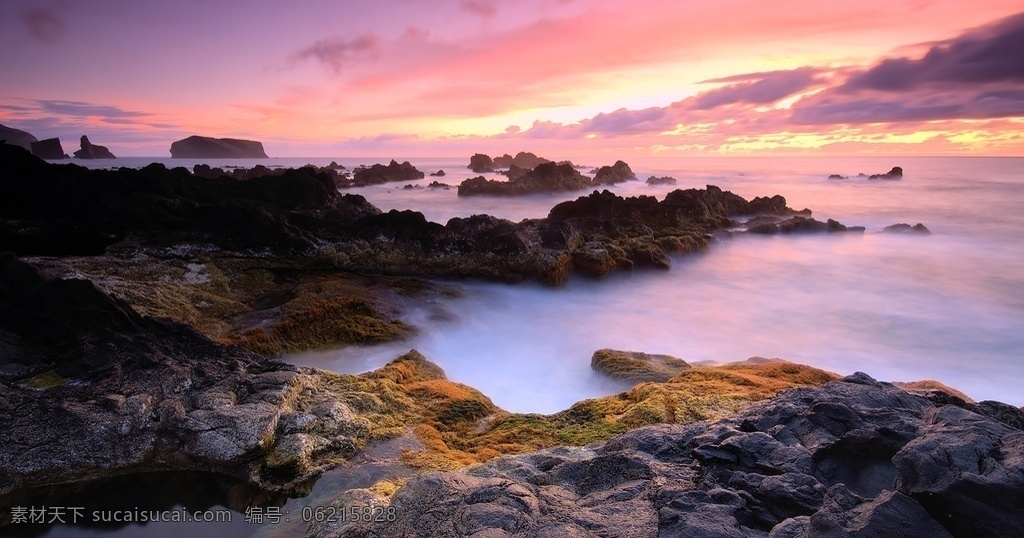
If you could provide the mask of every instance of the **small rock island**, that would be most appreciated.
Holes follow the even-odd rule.
[[[248,140],[224,138],[219,139],[194,135],[171,144],[170,151],[172,158],[268,158],[261,142]]]

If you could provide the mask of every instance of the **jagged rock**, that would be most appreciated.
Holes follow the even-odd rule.
[[[691,366],[683,360],[667,355],[642,353],[642,352],[603,349],[595,351],[592,357],[591,367],[596,371],[611,377],[636,383],[643,382],[666,382]]]
[[[559,165],[550,162],[540,164],[536,168],[522,176],[510,181],[502,181],[488,180],[482,176],[468,179],[459,184],[458,192],[459,196],[484,194],[491,195],[517,195],[571,191],[585,189],[591,186],[592,182],[569,165]]]
[[[636,176],[630,168],[628,164],[618,159],[612,166],[601,166],[595,173],[594,183],[600,185],[610,185],[636,179]]]
[[[675,178],[667,176],[659,177],[651,176],[646,180],[646,184],[651,185],[674,185],[678,182]]]
[[[830,174],[827,179],[834,180],[839,180],[848,179],[848,177],[837,174]]]
[[[400,164],[393,160],[386,166],[381,164],[375,164],[370,167],[361,167],[354,170],[353,177],[352,186],[362,186],[378,184],[395,181],[406,181],[416,179],[421,179],[425,177],[424,173],[418,170],[407,161]]]
[[[433,181],[426,186],[429,188],[441,188],[447,190],[451,188],[451,185],[450,185],[436,181]]]
[[[516,180],[528,174],[531,170],[526,168],[522,168],[514,164],[513,164],[505,171],[501,173],[509,178],[510,182]]]
[[[550,533],[608,536],[732,536],[742,537],[879,536],[1017,536],[1024,533],[1024,522],[1017,516],[1024,497],[1024,433],[985,415],[950,404],[940,405],[859,373],[821,387],[787,391],[724,420],[686,425],[659,425],[632,430],[605,443],[581,448],[565,447],[498,459],[462,472],[435,473],[411,479],[388,500],[396,515],[395,521],[334,526],[338,535],[382,536],[415,535],[535,536]]]
[[[67,154],[63,152],[59,138],[52,138],[30,143],[32,154],[41,159],[56,160],[70,158]]]
[[[430,176],[435,177],[444,177],[446,174],[444,170],[438,170],[438,171],[431,173]]]
[[[37,138],[28,132],[0,125],[0,142],[5,142],[8,144],[18,146],[30,151],[32,150],[32,143],[38,142]]]
[[[471,158],[468,167],[473,173],[484,173],[493,172],[495,168],[495,164],[491,157],[485,154],[474,154]]]
[[[927,227],[920,222],[913,226],[905,223],[899,223],[884,228],[882,232],[891,233],[910,233],[926,235],[931,233]]]
[[[105,147],[91,144],[87,136],[83,135],[80,140],[81,149],[74,152],[74,157],[81,159],[110,159],[117,158]]]
[[[268,158],[261,142],[247,140],[224,138],[220,139],[193,135],[187,138],[173,142],[170,148],[171,158]]]
[[[898,179],[902,179],[903,175],[903,169],[897,166],[892,168],[889,172],[882,174],[873,174],[867,177],[869,179],[891,179],[889,180]]]
[[[747,233],[767,235],[779,233],[785,234],[794,233],[803,233],[864,232],[864,227],[848,227],[832,219],[822,222],[812,218],[800,216],[795,216],[785,220],[769,221],[758,219],[752,219],[747,225]]]

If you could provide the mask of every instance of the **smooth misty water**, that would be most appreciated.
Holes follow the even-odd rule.
[[[382,365],[398,354],[414,347],[442,366],[451,378],[480,389],[504,409],[527,412],[555,412],[579,400],[620,391],[624,385],[597,377],[590,369],[590,354],[603,347],[666,353],[690,360],[737,361],[752,356],[780,357],[847,374],[860,370],[884,380],[938,379],[979,399],[996,399],[1017,405],[1024,404],[1019,388],[1024,381],[1024,214],[1024,159],[953,158],[847,159],[803,158],[716,159],[705,158],[633,164],[638,176],[672,175],[680,181],[675,187],[651,187],[638,180],[611,189],[623,195],[653,194],[660,198],[671,189],[717,185],[748,198],[782,193],[794,208],[813,208],[815,216],[868,227],[864,235],[758,237],[738,236],[715,243],[707,253],[676,258],[670,272],[640,272],[597,282],[577,278],[562,290],[537,286],[463,283],[466,297],[449,305],[457,320],[440,324],[413,313],[410,320],[426,330],[410,342],[293,356],[293,362],[348,372],[365,371]],[[414,209],[441,223],[454,216],[488,213],[514,220],[545,216],[552,205],[581,193],[513,198],[457,197],[455,190],[405,189],[398,183],[354,190],[382,209]],[[827,175],[884,172],[894,165],[903,165],[907,175],[901,181],[827,180]],[[473,174],[455,162],[421,160],[413,163],[428,171],[441,166],[450,174],[441,181],[454,185]],[[924,223],[934,232],[928,237],[876,233],[897,222]],[[429,184],[430,177],[411,184]]]

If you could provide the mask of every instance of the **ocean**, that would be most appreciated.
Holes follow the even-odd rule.
[[[349,373],[371,370],[413,347],[444,368],[451,379],[478,388],[503,409],[518,412],[554,413],[582,399],[606,395],[628,388],[594,374],[589,358],[596,349],[609,348],[670,354],[688,361],[735,361],[754,356],[782,358],[845,374],[861,371],[885,381],[939,380],[977,399],[995,399],[1020,407],[1024,401],[1024,272],[1024,158],[921,157],[809,158],[768,157],[651,159],[629,163],[640,180],[608,188],[624,197],[645,194],[661,197],[673,189],[715,185],[745,197],[782,194],[792,208],[811,208],[816,218],[867,227],[866,233],[804,236],[733,236],[719,239],[704,253],[674,257],[671,271],[639,271],[598,281],[576,278],[563,288],[456,281],[464,296],[441,305],[453,315],[439,322],[425,312],[409,312],[407,320],[424,329],[413,340],[390,344],[293,355],[290,362]],[[467,158],[404,158],[428,174],[443,168],[447,176],[345,190],[362,195],[381,209],[413,209],[442,224],[452,217],[485,213],[514,220],[544,217],[554,204],[588,194],[584,192],[520,197],[458,197],[454,186],[471,176]],[[325,165],[333,160],[348,167],[385,161],[380,159],[283,159],[206,161],[213,166],[278,166]],[[155,161],[191,168],[194,162],[178,159],[127,158],[114,161],[74,161],[91,167],[140,166]],[[886,225],[921,222],[933,232],[929,236],[880,233]],[[886,172],[895,165],[906,171],[902,180],[870,180],[856,175]],[[642,181],[651,175],[676,177],[676,186],[649,186]],[[437,179],[453,189],[402,189],[404,185],[424,186]],[[613,163],[614,155],[606,161],[586,160],[587,168]],[[850,177],[844,180],[826,179],[833,173]]]

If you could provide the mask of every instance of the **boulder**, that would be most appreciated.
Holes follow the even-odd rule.
[[[902,179],[903,175],[903,169],[897,166],[892,168],[889,172],[882,174],[872,174],[867,178],[873,180],[878,179],[882,179],[891,180]]]
[[[59,138],[53,138],[31,143],[31,150],[33,155],[42,159],[51,160],[56,160],[70,158],[63,150]]]
[[[493,172],[495,168],[495,164],[491,157],[485,154],[474,154],[471,158],[468,167],[473,173],[484,173]]]
[[[674,185],[678,182],[675,178],[667,176],[659,177],[651,176],[646,180],[646,184],[651,185]]]
[[[8,144],[18,146],[30,151],[32,150],[32,143],[37,142],[37,138],[28,132],[0,125],[0,141],[5,142]]]
[[[446,174],[444,170],[438,170],[438,171],[431,173],[430,176],[435,177],[444,177]]]
[[[594,183],[600,185],[610,185],[636,179],[636,176],[630,168],[628,164],[618,159],[612,166],[602,166],[595,172]]]
[[[117,158],[105,147],[91,144],[87,136],[83,135],[80,140],[81,149],[74,152],[74,157],[80,159],[110,159]]]
[[[224,138],[219,139],[194,135],[172,143],[170,150],[172,158],[268,158],[261,142],[248,140]]]

